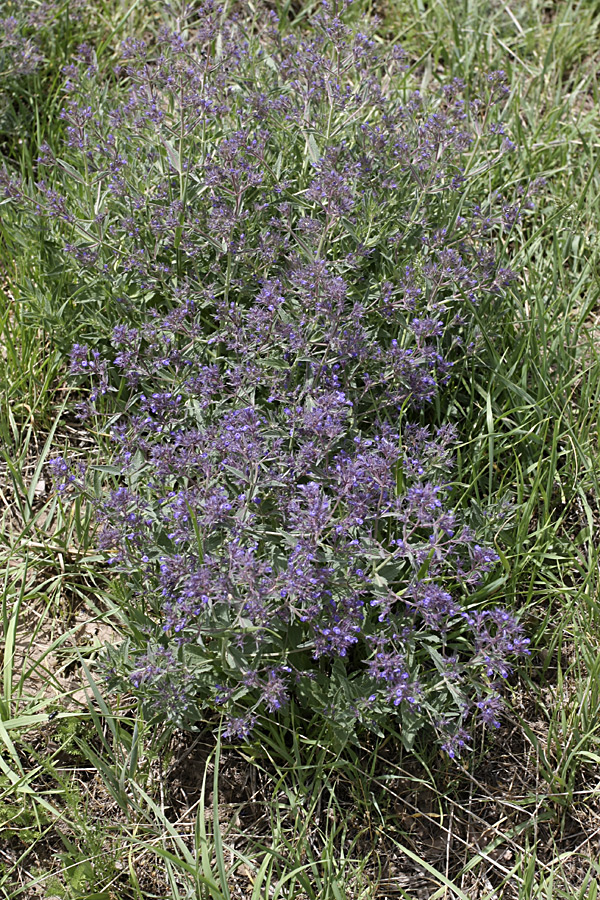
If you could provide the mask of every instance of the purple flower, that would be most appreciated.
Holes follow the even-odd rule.
[[[227,740],[232,740],[243,741],[248,739],[256,722],[256,717],[252,715],[249,714],[237,717],[232,716],[225,720],[225,726],[222,732],[222,737]]]
[[[489,695],[478,701],[475,705],[478,711],[478,717],[484,725],[489,725],[495,728],[500,728],[500,723],[499,716],[505,706],[500,695],[494,693]]]
[[[460,756],[462,751],[472,739],[470,735],[464,727],[460,726],[450,730],[447,726],[442,733],[444,738],[441,748],[452,760]]]

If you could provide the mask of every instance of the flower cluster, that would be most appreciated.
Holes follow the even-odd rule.
[[[4,0],[0,5],[0,159],[23,165],[23,149],[27,150],[26,158],[36,157],[40,139],[50,130],[56,131],[57,122],[44,121],[44,115],[54,116],[55,103],[60,101],[60,70],[64,62],[83,39],[101,29],[98,17],[98,5],[91,0]],[[42,94],[47,103],[38,102]]]
[[[68,4],[61,0],[44,0],[40,2],[29,0],[4,0],[0,21],[0,74],[4,79],[14,76],[29,75],[39,70],[46,60],[45,47],[49,33],[55,28],[60,31],[68,21],[79,21],[91,10],[89,0],[68,0]]]
[[[24,16],[6,15],[0,18],[0,74],[5,77],[30,74],[38,69],[44,58],[42,53],[35,39],[35,33],[45,22],[48,15],[48,9],[45,5],[36,10],[30,10]]]
[[[471,714],[494,726],[499,718],[498,682],[507,677],[513,659],[528,650],[519,625],[506,609],[480,609],[474,591],[498,558],[450,501],[454,427],[426,425],[426,411],[468,349],[474,309],[485,297],[500,297],[515,275],[497,262],[494,239],[511,228],[526,197],[513,206],[497,195],[481,199],[481,175],[513,148],[498,120],[506,87],[501,71],[483,80],[481,98],[468,101],[458,80],[429,100],[412,89],[401,49],[380,52],[370,36],[350,27],[325,4],[306,33],[288,33],[267,13],[259,32],[207,2],[178,30],[164,29],[156,46],[126,42],[110,105],[88,52],[66,70],[65,148],[44,148],[38,164],[46,171],[33,189],[4,176],[4,192],[16,206],[42,215],[75,276],[80,302],[97,303],[106,334],[80,341],[71,351],[72,374],[94,380],[94,388],[80,414],[110,416],[115,484],[96,497],[101,546],[126,577],[137,612],[137,650],[110,654],[110,682],[138,693],[153,711],[186,723],[200,716],[203,703],[228,712],[227,734],[244,738],[259,714],[277,715],[293,697],[329,719],[377,727],[389,715],[437,727],[451,756],[463,744],[463,724]],[[63,459],[53,465],[62,490],[79,483]]]

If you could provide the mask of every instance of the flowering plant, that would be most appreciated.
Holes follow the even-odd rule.
[[[3,0],[0,9],[0,153],[13,159],[22,158],[27,159],[43,136],[48,124],[43,121],[44,113],[38,99],[40,92],[51,95],[60,79],[60,68],[72,50],[95,25],[97,18],[93,4],[85,0]]]
[[[473,312],[484,297],[501,297],[515,275],[498,264],[493,237],[514,225],[527,198],[513,207],[496,194],[481,200],[481,176],[514,148],[497,117],[507,90],[502,72],[486,76],[482,98],[468,101],[458,80],[428,101],[413,89],[404,54],[396,46],[381,54],[371,36],[349,26],[325,4],[306,34],[285,34],[272,14],[258,22],[231,16],[209,3],[161,31],[158,43],[127,42],[110,91],[95,69],[93,49],[85,46],[67,72],[66,147],[44,147],[39,163],[48,173],[33,190],[4,174],[4,193],[20,207],[41,214],[78,282],[71,303],[96,307],[95,332],[71,348],[71,373],[95,383],[80,415],[105,417],[115,453],[111,465],[80,473],[62,458],[52,464],[60,490],[85,490],[97,505],[101,542],[129,591],[131,635],[128,644],[110,651],[105,667],[109,684],[138,693],[152,713],[193,724],[207,707],[227,710],[227,735],[245,738],[258,715],[282,712],[291,698],[322,714],[337,736],[347,740],[357,722],[377,730],[394,714],[407,746],[421,726],[433,724],[450,756],[466,744],[468,716],[497,725],[501,682],[528,645],[514,616],[502,607],[483,608],[473,594],[498,557],[453,504],[450,476],[456,427],[426,425],[426,408],[448,385],[454,365],[473,349]]]

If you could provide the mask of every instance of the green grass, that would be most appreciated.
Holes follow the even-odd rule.
[[[94,548],[90,511],[62,505],[48,493],[46,460],[69,445],[85,458],[95,452],[94,442],[69,419],[64,354],[70,340],[56,311],[61,283],[48,298],[38,284],[33,247],[15,248],[9,233],[0,238],[0,501],[3,524],[0,552],[3,630],[0,712],[0,897],[49,898],[289,898],[295,900],[395,897],[597,900],[600,875],[595,834],[600,813],[597,773],[600,760],[600,403],[598,230],[600,194],[597,62],[600,13],[595,2],[514,3],[401,0],[372,4],[357,1],[357,15],[366,8],[382,15],[380,39],[397,39],[406,47],[424,86],[452,74],[471,82],[488,69],[505,68],[512,88],[505,119],[520,148],[498,175],[508,185],[544,175],[548,182],[535,211],[512,233],[505,250],[521,277],[510,309],[480,309],[482,352],[452,391],[453,414],[465,423],[456,474],[464,506],[477,510],[502,494],[514,501],[508,530],[497,537],[502,566],[475,600],[497,599],[521,610],[533,645],[530,661],[511,682],[512,710],[499,733],[486,736],[459,767],[423,744],[408,755],[393,738],[335,754],[310,722],[298,721],[291,740],[266,723],[255,745],[238,751],[221,747],[208,730],[191,736],[149,726],[125,697],[108,705],[87,667],[107,633],[127,630],[111,597],[111,582]],[[58,60],[44,83],[30,78],[14,97],[2,148],[29,176],[35,148],[56,125]],[[141,27],[152,6],[121,3],[97,5],[105,66],[120,34]]]

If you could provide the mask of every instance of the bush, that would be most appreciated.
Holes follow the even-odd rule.
[[[482,77],[482,96],[469,100],[458,80],[428,99],[418,93],[399,47],[380,54],[374,41],[324,5],[306,33],[285,34],[273,14],[227,16],[209,3],[150,42],[128,41],[110,87],[96,69],[93,49],[85,46],[67,71],[66,146],[44,148],[39,163],[46,173],[33,188],[4,173],[4,192],[20,213],[29,208],[47,230],[49,244],[62,251],[74,290],[68,304],[84,338],[71,350],[71,371],[95,384],[79,413],[109,431],[116,450],[110,465],[81,473],[64,458],[53,463],[59,489],[86,491],[97,505],[101,545],[121,575],[131,629],[128,644],[110,651],[105,670],[110,686],[135,692],[152,714],[189,726],[210,709],[225,709],[229,737],[246,738],[258,715],[282,715],[291,699],[326,718],[337,741],[351,738],[357,723],[380,732],[395,716],[407,747],[421,728],[433,726],[451,757],[469,740],[468,719],[497,726],[502,681],[528,644],[515,617],[502,607],[486,608],[476,590],[498,557],[488,544],[493,522],[479,532],[454,502],[450,477],[456,427],[427,423],[426,409],[448,386],[454,368],[477,351],[476,309],[484,301],[500,302],[515,274],[499,263],[497,247],[530,202],[525,191],[514,205],[484,186],[493,166],[513,147],[498,118],[507,89],[501,71]]]

